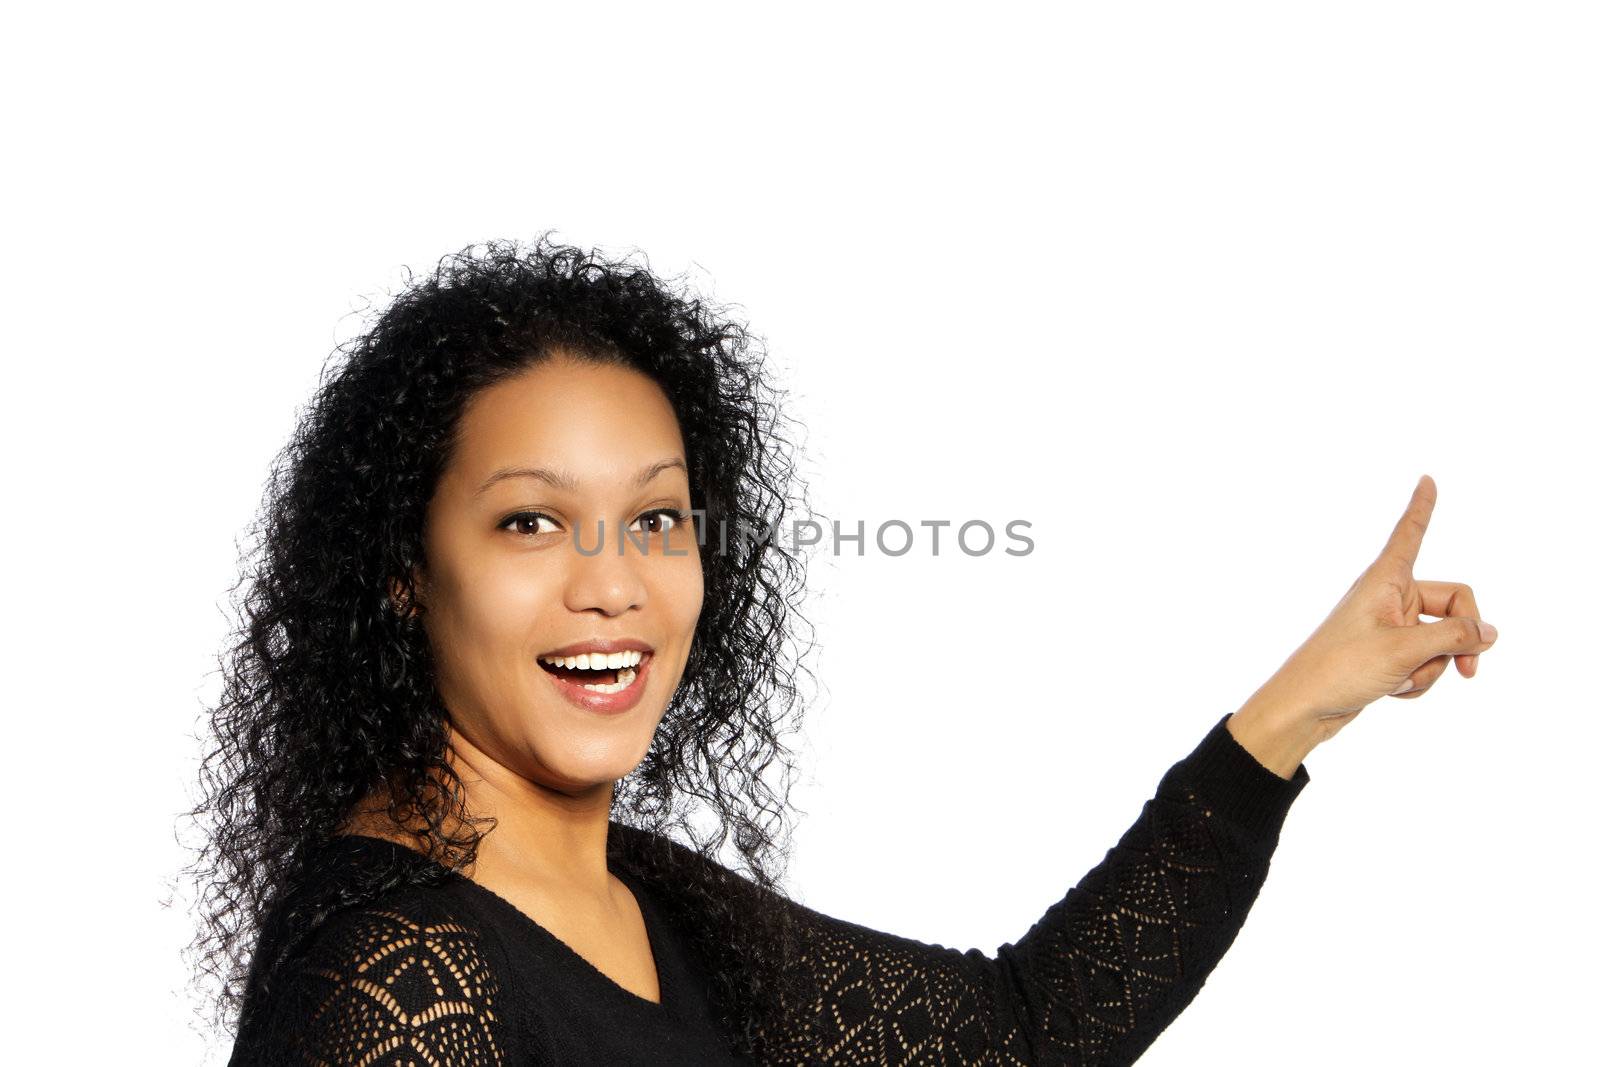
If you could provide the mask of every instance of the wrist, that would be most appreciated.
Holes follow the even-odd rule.
[[[1226,720],[1226,727],[1237,742],[1258,762],[1282,779],[1290,779],[1317,743],[1312,726],[1312,717],[1288,699],[1263,687]]]

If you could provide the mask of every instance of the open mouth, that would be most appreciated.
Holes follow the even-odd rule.
[[[608,654],[588,654],[564,657],[539,656],[538,661],[543,669],[561,679],[579,685],[583,688],[598,693],[617,693],[627,689],[637,679],[640,665],[651,654],[637,651],[626,651]]]

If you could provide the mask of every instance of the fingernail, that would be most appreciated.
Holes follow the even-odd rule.
[[[1398,695],[1415,688],[1411,679],[1408,678],[1399,685],[1395,690],[1391,691],[1391,695]]]
[[[1496,639],[1497,635],[1497,631],[1494,626],[1484,621],[1478,620],[1477,624],[1480,632],[1481,639],[1486,642],[1490,642]]]

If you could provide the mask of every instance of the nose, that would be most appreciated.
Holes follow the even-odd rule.
[[[622,614],[632,608],[643,606],[646,598],[646,586],[642,570],[645,560],[638,544],[630,543],[625,531],[602,520],[580,528],[580,533],[568,547],[572,562],[565,591],[566,607],[575,612],[598,610],[609,617]]]

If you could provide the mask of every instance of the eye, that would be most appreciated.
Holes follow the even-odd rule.
[[[663,533],[679,524],[684,518],[683,512],[670,508],[660,508],[643,513],[635,523],[643,523],[653,521],[658,524],[655,528],[645,530],[646,533]]]
[[[553,524],[555,520],[543,513],[530,511],[523,511],[509,516],[500,524],[499,529],[506,529],[512,526],[511,532],[527,536],[543,533],[554,532],[553,530],[525,529],[521,526],[524,522],[531,523],[536,527],[540,520]]]

